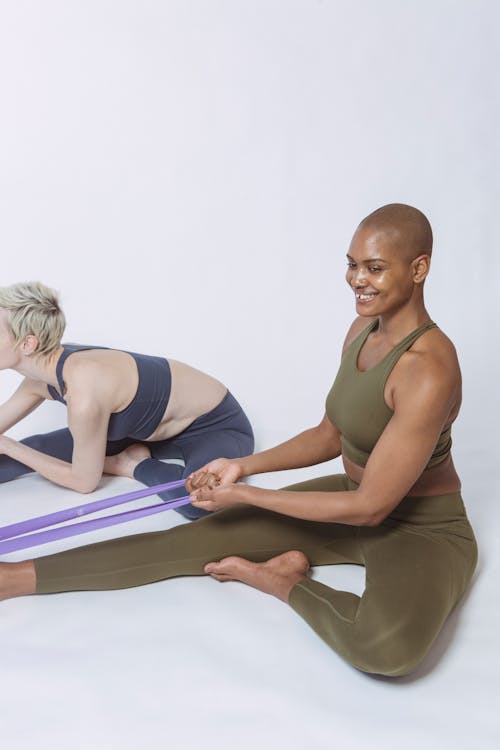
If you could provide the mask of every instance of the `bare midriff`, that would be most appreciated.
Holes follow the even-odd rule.
[[[152,435],[147,438],[148,441],[163,440],[177,435],[189,426],[194,420],[218,406],[224,398],[228,389],[218,380],[182,362],[176,360],[168,359],[171,372],[171,389],[169,401],[162,420]]]
[[[454,467],[451,455],[448,455],[442,463],[425,470],[407,494],[408,497],[420,497],[446,494],[460,491],[461,485],[460,480]],[[364,468],[357,465],[343,455],[342,458],[346,473],[351,480],[360,485],[364,472]]]
[[[224,398],[227,392],[227,387],[214,378],[180,361],[168,359],[171,376],[171,387],[169,400],[162,419],[154,431],[146,440],[151,441],[168,439],[180,433],[199,417],[215,408]],[[137,365],[130,353],[118,350],[90,349],[73,354],[65,366],[65,373],[69,374],[68,370],[79,359],[84,359],[93,363],[95,367],[94,381],[99,380],[106,384],[105,391],[111,414],[115,414],[127,408],[134,398],[138,388],[139,379]]]

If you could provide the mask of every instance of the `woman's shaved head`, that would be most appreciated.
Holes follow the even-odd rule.
[[[432,229],[426,216],[419,210],[409,205],[396,203],[383,206],[370,214],[362,220],[356,232],[363,231],[372,232],[380,239],[406,255],[407,259],[411,261],[420,255],[426,255],[431,256],[433,241]]]

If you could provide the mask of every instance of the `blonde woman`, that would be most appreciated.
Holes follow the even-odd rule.
[[[81,493],[89,493],[96,489],[103,473],[133,477],[148,486],[168,482],[185,477],[208,461],[221,455],[237,458],[253,451],[252,428],[240,405],[223,384],[209,375],[173,359],[87,345],[67,345],[61,343],[65,327],[65,318],[55,291],[37,281],[0,288],[0,369],[13,369],[24,377],[20,386],[0,408],[0,483],[10,481],[25,473],[35,471],[52,482]],[[19,442],[3,434],[46,400],[59,401],[67,406],[68,428],[30,437]],[[195,519],[207,512],[189,505],[178,509],[186,518]],[[161,493],[163,499],[171,499],[176,493]]]

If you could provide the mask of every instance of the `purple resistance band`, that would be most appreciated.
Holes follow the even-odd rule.
[[[102,517],[36,533],[28,533],[72,519],[93,513],[97,511],[136,500],[144,497],[184,486],[185,479],[168,483],[154,486],[74,507],[6,526],[0,528],[0,543],[0,554],[11,552],[73,536],[151,515],[188,504],[191,499],[187,496],[134,510]]]

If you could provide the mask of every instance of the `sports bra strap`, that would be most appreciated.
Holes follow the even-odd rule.
[[[64,390],[63,367],[68,357],[75,352],[80,351],[86,351],[96,349],[104,349],[107,347],[63,344],[63,351],[60,356],[56,365],[56,375],[60,393],[60,397],[64,402]]]
[[[395,346],[389,353],[388,360],[396,362],[404,352],[406,352],[415,342],[421,335],[432,328],[437,327],[436,323],[429,321],[413,331]]]

